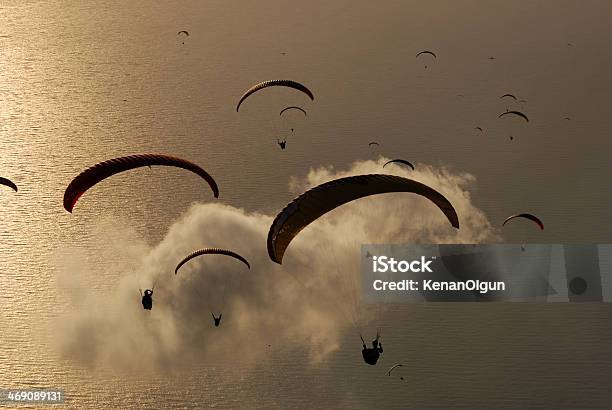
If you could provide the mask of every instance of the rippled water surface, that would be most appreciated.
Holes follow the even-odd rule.
[[[172,169],[141,169],[109,179],[83,197],[72,215],[62,209],[63,189],[83,169],[107,158],[142,152],[162,152],[184,157],[203,165],[219,183],[223,203],[272,215],[290,199],[289,180],[319,166],[347,167],[353,160],[402,157],[475,175],[472,199],[494,224],[518,209],[531,211],[546,221],[547,229],[540,234],[519,224],[504,232],[507,242],[612,242],[612,225],[608,224],[611,201],[612,55],[608,52],[612,29],[612,3],[559,1],[515,2],[493,1],[346,1],[268,2],[22,1],[3,0],[0,10],[0,174],[18,183],[19,193],[4,189],[0,198],[2,216],[0,266],[0,388],[63,388],[69,408],[308,407],[406,408],[441,407],[610,407],[612,308],[602,304],[432,304],[389,307],[381,317],[386,351],[377,372],[361,363],[359,340],[347,333],[340,349],[321,364],[310,364],[305,351],[289,349],[271,352],[267,362],[250,369],[216,363],[196,363],[188,370],[127,375],[101,366],[91,368],[62,354],[52,341],[59,317],[76,306],[70,296],[82,286],[103,295],[114,288],[120,264],[129,265],[129,255],[110,254],[104,247],[118,234],[104,228],[110,221],[132,227],[148,244],[155,245],[192,203],[212,200],[198,177]],[[252,83],[275,78],[292,78],[306,83],[317,94],[314,104],[295,92],[283,89],[252,96],[236,114],[235,101]],[[61,261],[76,252],[90,264],[104,267],[100,276],[66,282]],[[508,91],[527,101],[517,107],[529,114],[530,122],[497,119],[508,105],[498,97]],[[283,120],[276,114],[283,105],[303,105],[310,115]],[[384,370],[396,362],[405,362],[405,381],[385,379]],[[414,59],[421,49],[436,49],[437,60]],[[289,138],[287,151],[278,150],[274,142],[280,134]],[[189,38],[176,37],[178,30],[190,30]],[[378,150],[367,147],[372,139],[381,142]],[[294,122],[299,123],[293,136],[288,129]]]

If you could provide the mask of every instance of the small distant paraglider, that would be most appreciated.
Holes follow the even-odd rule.
[[[507,94],[502,95],[500,98],[501,99],[508,97],[513,98],[516,102],[517,98],[515,95],[507,93]]]
[[[483,129],[479,126],[477,126],[473,129],[480,131],[482,133],[483,133]]]
[[[510,111],[507,111],[502,113],[497,117],[500,118],[504,116],[510,114],[521,117],[527,122],[529,122],[529,118],[523,113],[519,111],[515,111],[514,110]]]
[[[417,58],[422,55],[426,55],[427,54],[433,56],[434,59],[437,59],[437,55],[433,52],[428,50],[423,50],[416,54],[416,58]],[[429,67],[426,65],[423,67],[426,69]]]
[[[177,36],[183,35],[187,37],[190,35],[188,31],[184,30],[182,30],[177,32]],[[185,44],[183,40],[182,43],[183,44]]]
[[[376,146],[380,146],[380,144],[378,142],[374,141],[371,142],[367,145],[370,147]]]
[[[204,255],[222,255],[230,257],[236,260],[242,262],[250,270],[250,265],[248,261],[243,257],[237,253],[227,249],[215,248],[205,248],[194,251],[182,259],[177,265],[175,269],[175,276],[181,267],[185,264],[193,259],[197,258]],[[219,327],[222,317],[222,313],[220,313],[218,317],[212,312],[211,313],[215,327]]]
[[[536,224],[538,225],[541,230],[544,230],[544,225],[542,221],[536,216],[532,214],[526,213],[518,213],[520,214],[515,214],[510,216],[503,221],[502,226],[504,226],[510,221],[517,218],[524,218],[532,221]]]
[[[398,364],[400,363],[393,365],[388,371],[388,376],[391,376],[392,371],[399,367],[403,367],[403,364]],[[400,377],[400,380],[403,380],[403,377]]]

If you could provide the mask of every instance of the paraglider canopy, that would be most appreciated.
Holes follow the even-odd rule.
[[[306,226],[333,209],[357,199],[379,194],[397,192],[415,193],[426,198],[435,204],[444,214],[453,227],[459,229],[459,220],[456,212],[452,205],[442,194],[422,183],[409,179],[393,175],[373,174],[367,174],[341,178],[327,182],[307,191],[295,199],[289,204],[276,216],[269,230],[267,241],[268,252],[270,259],[278,264],[282,264],[283,255],[290,243]]]
[[[198,175],[208,183],[216,199],[219,194],[219,189],[214,179],[203,169],[197,165],[189,161],[176,157],[160,154],[138,154],[111,159],[97,164],[87,169],[73,179],[66,189],[63,201],[64,207],[68,212],[72,212],[75,205],[78,200],[87,190],[103,180],[119,173],[141,167],[157,165],[162,166],[171,166],[181,168],[192,172]]]
[[[532,221],[537,224],[540,228],[542,230],[544,230],[544,225],[542,221],[536,216],[532,214],[526,213],[522,213],[518,214],[512,215],[505,219],[501,226],[503,226],[510,221],[516,218],[524,218]]]
[[[500,99],[502,99],[506,97],[510,97],[514,99],[515,100],[517,100],[517,97],[512,94],[505,94],[501,96]]]
[[[223,255],[231,257],[243,263],[250,269],[250,264],[245,258],[238,254],[230,250],[218,248],[206,248],[195,251],[188,255],[178,263],[175,269],[175,274],[177,274],[180,268],[186,263],[195,258],[199,256],[206,255]]]
[[[505,112],[500,114],[498,117],[499,118],[503,117],[503,116],[511,114],[514,115],[521,117],[527,121],[525,122],[529,122],[529,118],[523,113],[519,111],[507,111]]]
[[[394,369],[398,367],[403,367],[403,364],[398,364],[400,363],[393,365],[388,371],[388,376],[391,376],[391,374]]]
[[[406,165],[412,168],[413,171],[415,168],[413,164],[406,160],[400,159],[394,159],[387,162],[383,165],[383,169],[386,165],[393,163],[397,163]]]
[[[307,115],[307,114],[305,110],[300,107],[296,106],[290,106],[281,110],[279,114],[280,115],[282,116],[283,113],[289,110],[296,110],[301,111],[306,117]]]
[[[248,89],[242,96],[239,101],[236,107],[236,111],[238,112],[241,105],[244,100],[254,93],[265,88],[276,86],[280,86],[292,88],[302,92],[308,96],[314,102],[314,96],[312,92],[304,85],[295,81],[289,80],[269,80],[257,84]]]
[[[424,50],[416,54],[416,57],[419,57],[420,55],[427,54],[431,55],[435,58],[437,58],[437,55],[433,52],[428,50]]]

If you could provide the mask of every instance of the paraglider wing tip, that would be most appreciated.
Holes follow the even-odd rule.
[[[69,192],[66,192],[63,203],[64,207],[64,208],[67,212],[72,213],[73,211],[74,206],[76,203],[78,199],[78,197],[74,199],[69,198],[68,193]]]
[[[282,265],[282,254],[280,258],[278,258],[275,251],[274,252],[272,241],[270,241],[272,240],[268,241],[268,253],[271,260],[276,263],[280,265]]]
[[[448,218],[451,224],[451,226],[457,229],[460,229],[460,225],[458,216],[452,207],[451,208],[449,211],[449,213]]]
[[[0,184],[8,187],[12,189],[16,192],[18,192],[18,188],[16,184],[10,180],[6,178],[2,177],[0,177]]]
[[[277,234],[274,233],[276,228],[277,220],[276,218],[270,227],[268,234],[267,241],[267,247],[269,258],[274,262],[282,266],[282,259],[283,255],[282,250],[280,257],[281,258],[277,257],[277,253],[275,247],[275,242]]]

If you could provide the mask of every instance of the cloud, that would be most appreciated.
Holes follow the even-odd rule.
[[[106,365],[116,369],[177,370],[202,361],[260,365],[268,360],[273,352],[286,349],[307,352],[311,362],[316,364],[339,349],[343,333],[366,325],[374,317],[371,309],[359,303],[359,253],[361,243],[476,243],[498,239],[497,235],[484,214],[472,204],[469,191],[476,181],[472,175],[416,163],[416,171],[390,166],[389,172],[422,182],[441,192],[452,202],[460,218],[461,230],[452,228],[440,210],[425,199],[412,194],[386,194],[353,202],[335,210],[303,231],[289,246],[282,266],[270,262],[266,248],[266,237],[274,216],[251,212],[221,204],[196,204],[171,226],[167,234],[158,245],[150,246],[122,224],[115,222],[104,224],[95,237],[114,239],[100,244],[109,254],[128,254],[134,262],[129,266],[112,266],[117,271],[135,273],[120,276],[112,293],[103,298],[77,285],[78,297],[72,298],[74,309],[62,317],[57,343],[65,356],[88,366]],[[290,178],[290,189],[296,193],[330,180],[350,175],[381,172],[386,157],[376,160],[355,162],[348,170],[336,170],[331,167],[314,168],[303,178]],[[108,267],[92,266],[78,253],[64,250],[59,285],[68,292],[71,288],[70,278],[79,270],[87,277],[107,272]],[[246,258],[251,264],[250,271],[241,263],[227,256],[205,255],[193,260],[182,267],[178,275],[173,274],[175,266],[188,253],[204,247],[219,247],[233,250]],[[141,284],[154,288],[154,305],[151,311],[143,311],[136,293]],[[220,328],[213,326],[211,312],[224,314]]]

